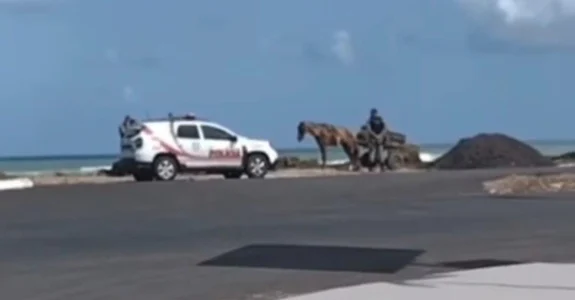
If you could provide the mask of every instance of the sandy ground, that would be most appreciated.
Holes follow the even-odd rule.
[[[522,175],[514,174],[493,180],[487,181],[483,183],[484,188],[488,193],[496,195],[530,194],[535,193],[543,193],[567,191],[571,192],[575,190],[575,173],[551,173],[549,174],[534,174]]]

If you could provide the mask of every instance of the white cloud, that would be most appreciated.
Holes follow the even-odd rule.
[[[55,1],[56,0],[0,0],[0,4],[21,4],[38,3],[47,3]]]
[[[348,65],[353,64],[355,60],[355,56],[351,40],[351,34],[345,30],[341,30],[336,32],[335,32],[333,37],[334,41],[333,45],[331,49],[334,54],[343,64]]]
[[[55,7],[59,4],[65,0],[0,0],[0,10],[11,12],[19,14],[36,13],[44,13]]]
[[[505,23],[512,25],[516,25],[521,23],[526,24],[542,26],[546,26],[554,22],[560,21],[566,18],[571,18],[575,16],[575,0],[458,0],[464,5],[476,11],[489,12],[496,13],[502,18]]]
[[[460,4],[475,17],[476,20],[489,28],[496,35],[521,42],[547,46],[567,46],[571,47],[575,46],[575,0],[455,0]]]
[[[112,48],[106,49],[105,56],[106,60],[114,64],[119,62],[119,55],[118,51]]]
[[[132,86],[128,85],[127,85],[125,86],[124,86],[122,91],[123,97],[124,100],[128,102],[134,102],[135,100],[135,92]]]

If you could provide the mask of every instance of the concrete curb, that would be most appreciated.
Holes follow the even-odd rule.
[[[23,189],[31,188],[34,186],[34,182],[29,178],[13,178],[11,179],[4,179],[0,180],[0,191],[4,190],[8,190]]]
[[[350,299],[365,300],[379,300],[383,299],[404,300],[418,300],[422,299],[435,300],[461,299],[458,295],[466,295],[465,299],[473,300],[488,299],[524,300],[529,299],[546,299],[563,300],[574,299],[575,282],[573,275],[575,271],[575,264],[528,263],[513,266],[491,267],[467,271],[461,271],[449,272],[432,275],[426,278],[406,281],[401,284],[385,282],[373,283],[332,289],[299,296],[284,298],[284,300],[346,300]]]

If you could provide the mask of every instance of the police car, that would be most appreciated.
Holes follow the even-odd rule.
[[[278,154],[269,141],[249,138],[238,134],[218,123],[200,119],[191,114],[177,117],[170,114],[166,119],[151,119],[139,121],[127,115],[119,128],[121,141],[122,159],[129,162],[125,165],[130,166],[128,171],[138,181],[159,180],[163,181],[174,180],[178,173],[187,173],[222,174],[226,178],[241,178],[244,174],[251,178],[263,178],[278,160]]]

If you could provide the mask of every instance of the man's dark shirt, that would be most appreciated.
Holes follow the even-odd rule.
[[[385,129],[385,124],[383,120],[380,116],[371,116],[369,119],[368,123],[370,131],[371,131],[375,134],[381,134]]]

